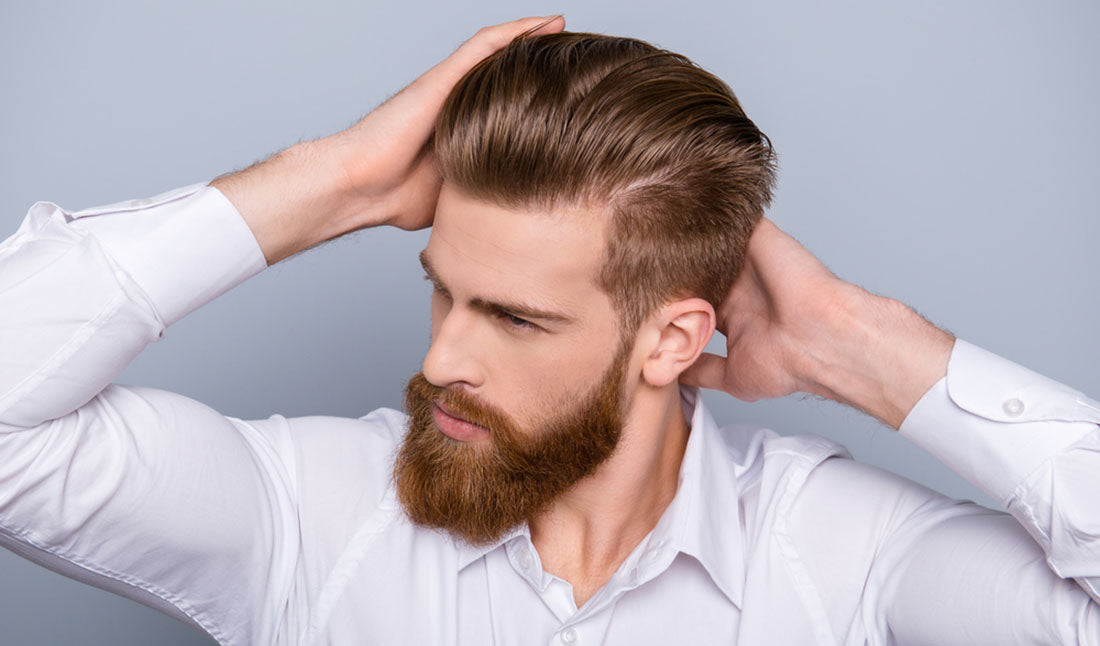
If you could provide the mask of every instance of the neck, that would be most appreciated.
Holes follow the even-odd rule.
[[[602,585],[657,523],[676,493],[680,466],[688,439],[689,427],[683,413],[678,385],[657,389],[643,385],[636,391],[625,421],[621,440],[615,452],[594,474],[577,483],[557,500],[549,511],[529,521],[532,541],[538,551],[545,570],[573,583],[579,607],[587,597],[578,588],[588,587],[593,591]]]

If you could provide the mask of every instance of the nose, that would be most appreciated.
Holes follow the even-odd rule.
[[[433,332],[430,347],[422,365],[422,373],[429,382],[440,387],[463,385],[470,388],[477,388],[483,384],[485,376],[483,363],[478,358],[479,348],[483,346],[476,340],[476,317],[469,313],[465,313],[452,306],[439,315],[433,314]]]

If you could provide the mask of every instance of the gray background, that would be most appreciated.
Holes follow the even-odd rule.
[[[780,153],[781,181],[771,217],[844,278],[903,301],[955,334],[1091,394],[1100,396],[1098,310],[1094,287],[1099,185],[1100,6],[1095,3],[923,2],[904,7],[878,2],[541,2],[430,3],[426,2],[228,3],[193,0],[189,2],[0,3],[0,232],[13,233],[30,204],[43,198],[76,208],[153,194],[241,167],[296,141],[327,134],[346,126],[443,57],[480,26],[521,16],[564,12],[571,29],[635,36],[683,53],[727,80]],[[415,257],[428,234],[380,230],[357,234],[280,264],[178,324],[129,369],[120,381],[166,388],[197,398],[232,416],[328,414],[359,416],[381,405],[397,407],[402,380],[418,368],[429,338],[427,294]],[[0,642],[7,644],[203,644],[208,639],[141,606],[67,580],[0,553]],[[719,421],[754,421],[785,433],[816,432],[846,444],[854,455],[954,496],[996,503],[874,420],[831,403],[799,397],[748,405],[710,391],[704,396]]]

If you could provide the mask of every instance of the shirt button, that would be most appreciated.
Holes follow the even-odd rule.
[[[563,631],[560,634],[561,641],[566,644],[575,644],[578,640],[578,636],[576,632],[573,628],[568,628]]]
[[[1022,414],[1025,408],[1024,402],[1017,398],[1011,398],[1004,402],[1002,407],[1007,416],[1016,417]]]
[[[661,550],[655,547],[648,549],[644,555],[644,558],[649,561],[655,560],[659,555]]]
[[[520,565],[523,569],[528,570],[533,566],[533,560],[529,552],[524,551],[519,554],[519,561]]]

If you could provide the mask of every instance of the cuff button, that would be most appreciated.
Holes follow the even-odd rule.
[[[1023,413],[1025,409],[1024,402],[1017,398],[1011,398],[1003,402],[1002,408],[1007,415],[1011,417],[1017,417]]]

